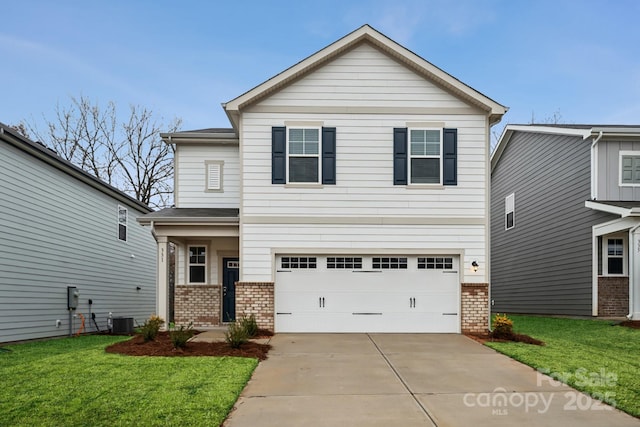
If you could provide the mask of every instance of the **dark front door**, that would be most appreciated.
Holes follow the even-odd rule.
[[[231,322],[235,321],[236,314],[235,311],[235,284],[239,279],[239,258],[223,258],[223,296],[222,300],[223,322]]]

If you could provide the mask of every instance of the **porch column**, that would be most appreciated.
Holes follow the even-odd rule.
[[[157,258],[157,286],[156,309],[156,314],[165,320],[168,328],[169,316],[169,262],[168,237],[164,236],[157,236],[156,238],[158,247]]]
[[[629,291],[630,311],[633,320],[640,320],[640,228],[640,224],[631,230],[630,235],[629,268],[630,272],[629,283]]]

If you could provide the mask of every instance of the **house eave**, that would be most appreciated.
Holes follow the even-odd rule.
[[[340,55],[364,42],[368,42],[404,65],[470,104],[482,110],[488,115],[491,124],[497,123],[506,112],[508,108],[487,97],[419,56],[390,39],[368,25],[365,25],[266,81],[223,105],[226,112],[233,126],[237,128],[240,111],[290,84],[294,81],[309,73]]]
[[[236,132],[220,133],[185,132],[179,132],[177,133],[161,133],[160,136],[163,141],[168,144],[173,144],[177,145],[182,144],[234,145],[239,145],[239,140]]]
[[[595,210],[612,214],[617,215],[623,218],[626,217],[635,217],[640,216],[640,207],[627,207],[617,206],[606,203],[601,203],[594,201],[589,200],[585,202],[585,207]]]

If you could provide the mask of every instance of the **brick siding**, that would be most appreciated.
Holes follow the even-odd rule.
[[[488,331],[489,317],[489,296],[488,287],[489,285],[485,283],[481,284],[461,283],[461,305],[462,309],[461,318],[461,329],[463,333],[484,333]]]
[[[194,328],[203,327],[212,327],[220,325],[221,299],[221,290],[219,285],[176,285],[175,290],[174,313],[175,324],[178,326],[188,326],[192,321]]]
[[[235,287],[236,297],[236,318],[240,318],[244,315],[246,316],[255,315],[258,326],[263,329],[274,331],[274,282],[237,282]]]
[[[628,277],[598,277],[598,316],[603,317],[622,317],[627,315],[629,311],[629,281]]]

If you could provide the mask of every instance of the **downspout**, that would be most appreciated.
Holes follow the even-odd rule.
[[[626,317],[630,320],[632,319],[634,312],[634,283],[636,279],[635,274],[635,262],[636,262],[634,254],[634,238],[633,236],[640,227],[640,223],[629,230],[628,247],[629,245],[629,267],[628,265],[629,273],[629,313]]]
[[[600,141],[603,136],[603,131],[600,131],[598,136],[594,139],[591,145],[591,181],[592,179],[591,186],[591,199],[596,201],[597,197],[598,172],[595,152],[597,143]]]

